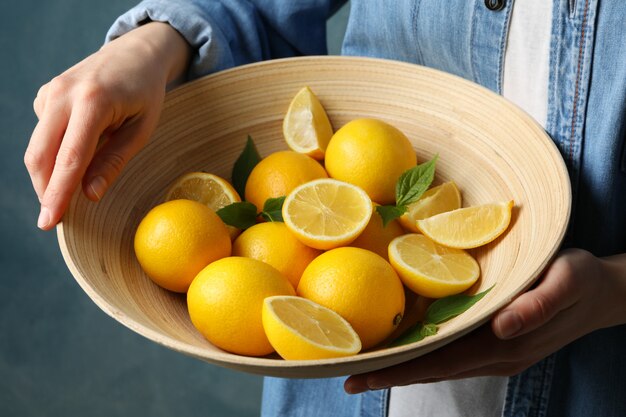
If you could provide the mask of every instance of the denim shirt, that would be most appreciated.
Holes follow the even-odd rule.
[[[573,210],[565,245],[587,249],[599,257],[626,252],[626,15],[626,2],[618,0],[552,0],[553,10],[546,130],[559,148],[569,170],[573,192]],[[342,50],[343,54],[386,58],[421,64],[461,76],[500,93],[507,33],[513,0],[504,0],[502,9],[492,10],[485,5],[499,2],[480,0],[352,0],[348,26]],[[234,66],[256,61],[289,56],[326,54],[325,21],[344,2],[333,0],[145,0],[116,21],[106,37],[112,39],[147,21],[165,21],[178,30],[195,50],[188,76],[192,78]],[[626,416],[626,325],[596,331],[579,339],[518,375],[509,378],[504,411],[504,416]],[[262,413],[268,416],[386,416],[388,391],[383,390],[351,396],[343,393],[343,378],[312,380],[290,380],[266,377]]]

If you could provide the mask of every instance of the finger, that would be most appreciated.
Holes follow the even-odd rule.
[[[152,129],[152,123],[150,119],[136,118],[126,123],[114,133],[110,135],[107,141],[96,153],[84,176],[83,185],[83,191],[87,197],[94,201],[100,200],[104,195],[110,186],[119,175],[128,162],[140,151],[147,142]]]
[[[61,104],[53,107],[49,106],[48,110],[43,116],[40,121],[36,126],[32,134],[27,148],[24,155],[24,163],[29,173],[33,187],[40,201],[42,200],[44,192],[49,182],[55,163],[55,158],[57,154],[68,124],[69,116]]]
[[[507,350],[502,347],[505,343],[494,336],[489,326],[483,326],[459,340],[434,351],[426,355],[404,363],[370,373],[352,376],[347,379],[344,385],[345,390],[349,393],[361,392],[365,389],[378,389],[387,387],[412,384],[423,380],[440,379],[447,379],[468,371],[485,367],[503,361],[503,356],[498,352]]]
[[[492,320],[492,327],[495,334],[502,339],[507,339],[519,336],[535,330],[545,324],[553,318],[561,311],[573,305],[577,299],[576,293],[569,284],[567,264],[557,261],[552,264],[537,287],[523,294],[494,316]]]
[[[567,327],[569,319],[559,314],[551,324],[521,337],[508,340],[501,340],[491,333],[489,326],[483,326],[475,332],[454,342],[417,359],[378,371],[349,377],[344,384],[344,388],[347,393],[354,394],[370,390],[421,383],[428,383],[482,376],[507,376],[516,375],[571,341],[578,336],[565,337],[569,331]]]
[[[103,130],[101,126],[102,118],[89,107],[82,107],[72,112],[64,138],[58,151],[55,163],[51,177],[42,199],[42,207],[37,226],[44,230],[48,230],[58,223],[81,179],[95,151],[99,137]]]

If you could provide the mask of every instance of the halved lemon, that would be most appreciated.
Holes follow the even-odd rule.
[[[346,320],[335,312],[312,301],[301,297],[293,296],[274,296],[265,298],[262,309],[262,321],[265,332],[272,346],[281,357],[288,360],[310,360],[349,356],[358,353],[361,349],[361,342],[357,334]]]
[[[427,298],[439,298],[463,292],[474,284],[480,275],[480,266],[473,257],[463,250],[445,247],[437,244],[421,234],[406,234],[394,239],[389,246],[389,260],[398,273],[403,283],[414,292]]]
[[[323,159],[326,148],[333,134],[332,127],[325,110],[316,96],[309,87],[303,87],[292,100],[290,104],[283,122],[283,134],[288,146],[294,151],[305,154],[319,160]]]
[[[514,204],[513,200],[463,208],[443,213],[417,221],[417,227],[422,233],[434,241],[442,245],[454,248],[467,249],[484,245],[494,240],[504,232],[510,224],[512,208]]]
[[[201,203],[216,211],[230,204],[241,201],[240,197],[232,185],[226,180],[216,175],[204,172],[190,172],[179,177],[175,181],[168,189],[166,193],[165,200],[167,201],[179,199],[186,199],[196,201]],[[232,240],[240,233],[240,230],[232,226],[227,225]]]
[[[355,240],[366,227],[373,212],[373,204],[366,192],[357,186],[329,178],[310,181],[297,187],[285,198],[282,210],[284,222],[291,232],[303,243],[314,248],[326,250],[341,246],[345,246]]]
[[[445,212],[457,209],[461,207],[461,196],[459,190],[454,182],[447,182],[432,188],[426,191],[419,200],[409,205],[406,213],[399,218],[401,225],[406,229],[413,232],[420,232],[416,225],[416,221],[436,215]]]

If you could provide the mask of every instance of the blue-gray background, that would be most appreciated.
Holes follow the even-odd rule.
[[[54,232],[40,232],[35,225],[38,212],[38,203],[23,164],[23,154],[36,121],[31,104],[39,87],[64,70],[99,48],[107,29],[115,18],[133,5],[134,0],[54,0],[23,0],[5,3],[0,18],[0,375],[0,417],[46,416],[50,417],[99,416],[178,416],[257,416],[260,408],[261,378],[213,366],[170,351],[131,332],[100,311],[81,290],[67,270],[60,254]],[[329,44],[331,53],[337,53],[344,29],[348,8],[343,8],[329,23]]]

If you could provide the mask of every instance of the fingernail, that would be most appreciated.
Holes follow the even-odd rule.
[[[522,328],[522,324],[521,320],[519,316],[516,312],[511,311],[507,311],[499,315],[498,320],[499,338],[507,338],[512,336],[518,332]]]
[[[41,229],[45,229],[50,223],[51,215],[50,216],[50,211],[46,207],[42,207],[38,218],[37,226]]]
[[[93,178],[89,184],[89,186],[91,190],[97,199],[98,200],[100,200],[106,191],[107,185],[107,183],[105,179],[101,176],[97,176]]]
[[[345,391],[349,394],[359,394],[368,390],[368,388],[367,384],[363,381],[359,380],[360,379],[349,378],[346,382],[344,386]]]

